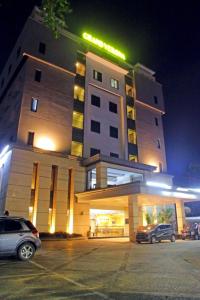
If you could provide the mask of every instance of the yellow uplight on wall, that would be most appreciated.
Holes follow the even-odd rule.
[[[49,138],[47,137],[43,137],[39,138],[36,142],[36,147],[40,148],[41,149],[52,151],[55,151],[56,149],[54,142]]]

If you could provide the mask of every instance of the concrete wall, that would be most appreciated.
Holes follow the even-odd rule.
[[[20,120],[18,132],[18,142],[21,146],[27,144],[28,131],[35,132],[34,142],[34,146],[40,147],[41,143],[41,139],[48,138],[54,144],[54,151],[70,153],[72,131],[72,127],[73,93],[74,77],[53,67],[41,63],[31,59],[28,59],[26,66],[26,77],[24,87]],[[38,107],[37,112],[31,112],[31,103],[32,97],[37,98],[38,100]],[[37,82],[34,80],[35,72],[37,69],[42,71],[41,82]]]
[[[162,87],[155,79],[152,75],[142,73],[139,69],[134,74],[136,93],[136,126],[137,136],[138,154],[139,162],[155,166],[159,169],[159,163],[163,164],[162,165],[162,171],[167,171],[165,148],[164,136],[163,132],[162,111],[164,111],[164,101],[162,91]],[[156,96],[158,103],[156,104],[154,100],[154,96]],[[156,127],[155,119],[157,117],[158,125]],[[158,148],[158,139],[160,144],[160,148]]]
[[[110,151],[119,154],[119,158],[127,158],[127,140],[126,115],[125,92],[125,83],[124,75],[119,68],[117,72],[114,68],[115,66],[103,59],[99,59],[94,55],[90,54],[86,56],[86,70],[85,113],[84,128],[84,157],[90,156],[90,148],[100,149],[101,153],[110,156]],[[101,130],[101,134],[91,132],[91,120],[100,122]],[[92,94],[100,97],[100,107],[97,107],[91,104],[91,96]],[[110,137],[110,126],[118,128],[118,139]],[[93,69],[101,73],[102,73],[102,82],[93,79]],[[111,87],[110,83],[111,77],[119,81],[119,89],[115,89]],[[117,114],[109,111],[109,102],[117,103]]]
[[[11,215],[17,215],[29,218],[29,210],[31,194],[31,184],[33,167],[33,163],[38,162],[39,182],[38,202],[37,209],[36,225],[40,232],[47,232],[48,230],[49,205],[50,197],[51,171],[52,165],[58,165],[58,171],[56,195],[56,208],[55,231],[67,231],[68,201],[68,170],[73,168],[75,173],[75,192],[81,192],[85,190],[86,178],[85,169],[81,167],[79,161],[68,159],[64,157],[60,157],[51,153],[28,151],[30,150],[14,149],[13,152],[6,202],[6,208],[10,211]],[[75,217],[75,228],[80,231],[76,232],[77,233],[83,232],[82,226],[76,227],[76,222],[78,222]],[[89,221],[85,220],[81,223],[87,223]],[[75,211],[75,215],[80,214]],[[79,206],[77,206],[77,210],[79,211]]]
[[[0,116],[1,114],[0,123],[0,146],[2,147],[7,144],[11,143],[16,142],[17,137],[18,123],[19,121],[21,104],[23,92],[25,77],[25,66],[23,66],[20,73],[16,76],[15,80],[14,80],[5,94],[5,95],[0,101]]]
[[[144,164],[156,166],[159,171],[159,161],[162,165],[163,171],[167,170],[166,162],[165,145],[163,131],[163,127],[161,114],[158,112],[149,108],[143,106],[139,103],[136,103],[136,122],[137,138],[138,152],[139,162]],[[155,125],[155,118],[159,119],[158,120],[158,126]],[[158,148],[158,139],[160,143],[160,148]]]
[[[4,89],[4,88],[12,76],[17,66],[23,57],[23,53],[27,53],[45,60],[49,62],[64,68],[72,72],[75,72],[75,65],[77,52],[77,48],[80,47],[78,43],[78,39],[74,40],[76,38],[71,34],[63,33],[59,39],[55,39],[51,31],[46,27],[42,24],[40,18],[39,19],[33,10],[32,16],[29,17],[8,59],[0,76],[0,84],[4,77],[4,85],[2,89],[0,89],[0,96]],[[46,45],[46,53],[42,54],[38,52],[40,42],[45,43]],[[19,56],[17,56],[17,52],[20,47],[21,51]],[[8,75],[8,69],[11,64],[11,71]]]
[[[1,164],[0,167],[0,215],[2,215],[3,214],[6,207],[6,201],[8,186],[10,174],[11,162],[12,156],[12,152],[11,150],[7,152],[1,160],[0,163]]]

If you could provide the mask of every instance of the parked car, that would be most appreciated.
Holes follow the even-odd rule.
[[[170,240],[171,242],[175,242],[176,238],[175,232],[171,224],[157,224],[159,225],[154,225],[140,226],[138,229],[136,236],[136,241],[139,243],[144,242],[148,242],[153,243],[160,242],[163,240]]]
[[[30,221],[20,217],[9,217],[5,216],[0,218],[0,256],[10,256],[15,255],[21,260],[26,261],[30,259],[34,256],[36,250],[41,247],[41,242],[39,238],[39,233]]]

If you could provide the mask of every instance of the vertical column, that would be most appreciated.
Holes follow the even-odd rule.
[[[39,188],[38,197],[37,214],[37,218],[36,223],[39,230],[39,231],[44,232],[48,232],[48,228],[49,210],[50,195],[51,175],[51,166],[49,165],[44,165],[40,164],[39,179]]]
[[[181,200],[177,200],[176,203],[176,213],[177,217],[178,233],[180,234],[183,228],[183,226],[185,223],[185,217],[184,202]]]
[[[136,238],[137,226],[138,228],[139,222],[139,214],[138,203],[138,199],[137,195],[131,195],[128,197],[128,201],[129,219],[129,235],[130,241],[134,242]]]
[[[73,233],[74,225],[74,169],[69,169],[68,184],[68,216],[67,231],[70,235],[71,234]]]
[[[103,188],[107,187],[107,167],[102,164],[103,163],[98,163],[96,166],[96,184],[97,188]]]
[[[129,216],[128,207],[125,207],[124,209],[125,221],[124,230],[124,234],[125,236],[129,236],[129,221],[128,223]]]
[[[66,168],[62,167],[59,165],[58,171],[57,184],[57,190],[56,195],[57,193],[56,200],[56,232],[66,232],[67,228],[68,216],[68,206],[69,208],[68,199],[68,180],[69,174],[68,176],[68,171]]]

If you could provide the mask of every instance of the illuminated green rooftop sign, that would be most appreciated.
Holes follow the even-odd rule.
[[[100,40],[90,34],[89,34],[85,32],[84,31],[83,35],[82,35],[84,39],[93,44],[104,50],[109,53],[111,53],[111,54],[124,60],[126,59],[125,55],[120,51]]]

